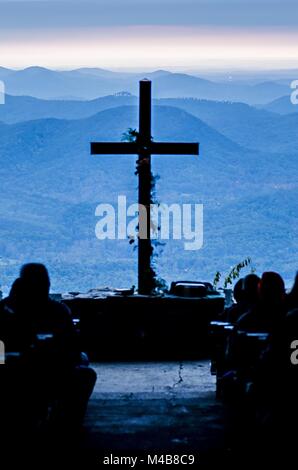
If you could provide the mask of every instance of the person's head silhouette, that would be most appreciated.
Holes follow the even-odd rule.
[[[25,283],[28,296],[40,300],[47,300],[49,295],[50,285],[50,280],[49,275],[47,269],[43,264],[39,263],[29,263],[22,266],[20,273],[20,277],[23,281]]]
[[[254,304],[258,301],[259,295],[259,288],[260,278],[256,274],[250,273],[252,274],[249,274],[244,278],[243,285],[245,301],[249,304]]]
[[[233,290],[233,296],[236,303],[240,303],[243,299],[243,278],[240,278],[236,283]]]
[[[26,300],[26,287],[25,283],[21,278],[17,278],[13,283],[10,290],[9,297],[10,304],[11,304],[13,308],[18,308],[18,307],[23,305]]]
[[[285,287],[284,282],[282,278],[278,273],[274,272],[264,272],[259,283],[259,293],[260,299],[264,304],[268,304],[273,306],[277,306],[281,304],[285,297]]]

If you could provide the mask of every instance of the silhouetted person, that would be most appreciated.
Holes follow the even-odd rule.
[[[16,337],[20,336],[20,329],[27,325],[23,332],[27,342],[32,341],[31,354],[28,360],[31,374],[38,383],[36,387],[41,395],[40,402],[44,399],[57,404],[57,418],[61,419],[65,425],[80,424],[83,418],[88,400],[96,383],[96,374],[92,369],[81,365],[81,354],[76,331],[73,324],[70,311],[66,305],[49,298],[50,282],[48,272],[44,265],[37,263],[31,263],[23,266],[20,272],[20,279],[14,283],[11,293],[5,303],[13,312],[17,320],[15,332]]]
[[[283,279],[278,273],[272,272],[264,272],[258,285],[258,297],[257,304],[251,308],[248,312],[240,317],[237,323],[239,329],[247,331],[267,332],[271,333],[285,317],[286,310],[285,303],[285,288]]]
[[[260,277],[255,274],[249,274],[244,278],[243,285],[243,299],[247,309],[250,309],[254,307],[257,303],[259,299],[259,289]]]
[[[25,296],[25,289],[24,282],[19,278],[14,281],[8,297],[0,301],[0,339],[5,343],[6,352],[20,351],[24,352],[26,348],[30,347],[32,341],[30,325],[26,320],[25,316],[21,314],[23,303]]]
[[[256,279],[251,276],[248,280],[249,289],[252,301],[256,302],[247,313],[243,314],[236,323],[235,328],[232,334],[229,338],[227,350],[227,362],[230,368],[237,371],[238,376],[247,377],[257,366],[262,350],[267,347],[266,338],[280,328],[281,323],[285,317],[285,289],[283,280],[279,274],[272,272],[264,272],[259,282],[257,297],[255,294]],[[263,333],[268,334],[264,341],[260,341],[250,333]]]
[[[221,316],[220,317],[221,320],[233,323],[235,323],[242,314],[246,311],[244,305],[243,279],[241,277],[236,283],[233,290],[233,296],[235,303],[231,306],[225,309]]]
[[[233,295],[236,303],[224,311],[223,319],[234,324],[238,321],[241,316],[249,311],[257,304],[258,298],[258,286],[260,279],[256,274],[250,274],[245,277],[238,280],[234,287]]]
[[[233,297],[235,302],[239,304],[240,303],[243,301],[243,277],[236,282],[236,283],[233,290]]]
[[[267,348],[263,353],[260,359],[256,379],[256,389],[258,401],[261,404],[259,416],[262,420],[263,428],[263,432],[269,436],[269,447],[273,446],[271,436],[275,436],[276,444],[281,450],[284,456],[296,450],[296,425],[298,417],[297,397],[298,395],[298,367],[297,363],[298,355],[297,341],[298,337],[298,309],[293,309],[281,320],[270,337]]]
[[[14,441],[18,439],[24,440],[24,435],[35,426],[39,418],[45,411],[40,395],[40,389],[39,385],[40,381],[37,377],[36,371],[32,369],[30,360],[34,336],[32,330],[30,321],[27,321],[23,311],[25,295],[25,286],[24,281],[18,278],[14,282],[8,296],[0,302],[0,339],[5,343],[5,365],[0,366],[0,405],[1,427],[0,433],[4,432],[0,439],[5,439],[6,444],[9,444],[10,440]]]

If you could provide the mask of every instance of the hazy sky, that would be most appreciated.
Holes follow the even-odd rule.
[[[91,1],[73,0],[0,0],[0,66],[21,67],[32,65],[39,65],[63,68],[82,66],[91,66],[124,68],[180,66],[194,68],[273,68],[298,67],[298,0],[292,0],[95,0]]]

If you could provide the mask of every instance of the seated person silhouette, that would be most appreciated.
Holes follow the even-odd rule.
[[[278,447],[285,446],[284,453],[296,449],[296,425],[298,417],[297,397],[298,391],[298,308],[289,311],[270,337],[268,345],[261,357],[256,381],[259,398],[262,402],[262,410],[270,419],[269,424],[270,428],[279,438]],[[286,307],[289,305],[286,299]]]
[[[258,286],[260,279],[257,275],[253,274],[249,274],[244,278],[239,279],[235,285],[233,293],[234,299],[236,303],[224,311],[223,318],[224,320],[234,324],[242,315],[250,310],[256,305],[258,297]]]
[[[246,310],[243,311],[243,280],[241,277],[236,283],[233,290],[233,296],[235,303],[229,307],[225,309],[221,315],[220,316],[220,320],[235,323],[238,319]]]
[[[267,346],[267,342],[273,333],[279,329],[284,320],[286,314],[285,305],[285,288],[283,280],[280,275],[274,272],[264,272],[258,285],[258,296],[254,300],[255,303],[252,308],[242,315],[236,323],[235,328],[228,341],[228,345],[226,351],[226,361],[230,370],[236,370],[244,375],[250,370],[254,369],[258,362],[262,353]],[[255,279],[250,279],[252,286],[251,298],[253,301],[255,290]],[[256,334],[260,333],[260,341]]]
[[[30,351],[31,345],[33,342],[30,325],[21,314],[20,303],[24,297],[23,292],[23,282],[18,278],[12,285],[9,296],[0,302],[0,338],[3,342],[5,346],[5,365],[1,366],[0,371],[0,410],[2,429],[5,429],[5,436],[1,435],[1,439],[8,436],[11,431],[15,434],[16,428],[25,425],[27,429],[34,423],[37,409],[36,405],[38,396],[36,397],[32,390],[37,390],[33,384],[32,377],[24,359]],[[30,389],[27,385],[29,381],[32,386]]]
[[[56,418],[66,426],[80,425],[83,419],[88,401],[96,381],[96,374],[91,368],[81,365],[81,357],[76,330],[73,324],[70,311],[66,305],[49,298],[50,280],[46,267],[38,263],[25,264],[21,269],[20,278],[15,283],[8,299],[4,301],[6,313],[14,311],[15,317],[15,342],[21,336],[20,347],[31,342],[30,356],[28,360],[30,372],[41,397],[58,404],[56,408]]]
[[[278,273],[272,272],[264,272],[258,285],[258,299],[256,304],[246,313],[240,317],[237,323],[238,329],[247,331],[251,331],[271,333],[277,328],[278,329],[280,322],[284,320],[286,312],[285,297],[285,287],[283,279]]]
[[[24,282],[19,278],[14,281],[8,297],[0,301],[0,339],[4,342],[6,351],[7,353],[20,352],[24,352],[31,344],[33,340],[29,323],[21,313],[23,302],[25,298]]]
[[[243,284],[244,298],[244,302],[246,306],[247,309],[250,309],[254,307],[257,303],[259,299],[259,289],[260,277],[255,274],[248,274],[244,279]]]

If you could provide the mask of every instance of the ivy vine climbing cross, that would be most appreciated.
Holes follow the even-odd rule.
[[[136,134],[136,139],[132,142],[95,142],[91,143],[91,155],[138,155],[138,176],[139,180],[138,195],[138,203],[140,208],[145,208],[146,210],[139,210],[139,229],[138,252],[138,293],[148,295],[154,291],[154,274],[151,266],[152,248],[150,233],[150,225],[151,217],[150,213],[151,193],[151,155],[199,155],[199,143],[163,143],[153,141],[151,135],[151,81],[143,79],[140,83],[139,112],[139,130]]]

